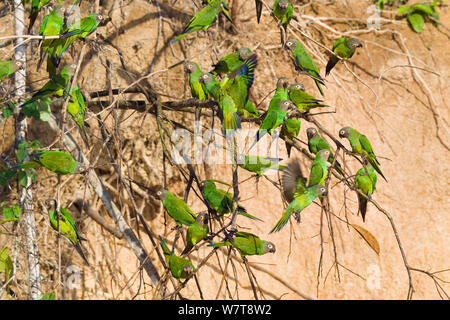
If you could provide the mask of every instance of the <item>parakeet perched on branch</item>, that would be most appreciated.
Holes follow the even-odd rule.
[[[62,151],[56,150],[51,150],[47,151],[36,153],[30,155],[31,160],[14,167],[14,169],[23,168],[21,169],[44,167],[49,170],[58,174],[73,174],[86,172],[87,168],[84,164],[74,160],[72,156],[68,153]]]
[[[246,47],[243,47],[238,50],[225,56],[218,61],[218,63],[213,66],[215,68],[210,72],[214,75],[218,75],[227,74],[232,72],[242,66],[247,59],[253,54],[250,49]]]
[[[0,61],[0,81],[1,81],[5,78],[14,73],[21,68],[22,64],[21,62],[14,59],[10,60],[2,61]]]
[[[308,139],[308,147],[310,152],[314,154],[315,154],[321,150],[329,150],[330,152],[329,159],[328,157],[328,162],[332,164],[334,162],[337,170],[342,174],[340,175],[344,175],[344,172],[340,164],[337,160],[335,162],[334,159],[334,155],[328,143],[320,136],[315,128],[311,127],[306,130],[306,131]]]
[[[212,23],[215,19],[218,14],[222,11],[226,18],[232,23],[233,22],[229,13],[229,10],[225,2],[220,0],[210,0],[207,5],[196,13],[191,19],[188,25],[187,25],[182,33],[173,39],[172,39],[170,43],[174,43],[178,41],[186,36],[191,33],[200,30],[207,30]]]
[[[300,72],[304,73],[311,77],[315,82],[322,96],[324,96],[323,90],[321,86],[322,85],[326,86],[324,80],[320,75],[319,70],[317,66],[312,58],[307,51],[299,41],[294,39],[286,41],[285,47],[292,52],[292,61],[296,70]]]
[[[289,98],[292,102],[299,110],[303,112],[307,112],[314,108],[321,107],[330,107],[324,103],[323,105],[323,100],[317,99],[311,95],[305,92],[304,85],[297,83],[295,83],[290,86],[288,90]]]
[[[242,258],[248,255],[263,255],[267,253],[275,253],[276,251],[275,245],[271,242],[262,240],[257,236],[251,233],[243,232],[236,232],[232,240],[228,241],[224,241],[213,243],[209,246],[215,247],[228,246],[232,246],[236,248],[240,253]]]
[[[338,56],[343,59],[346,60],[350,59],[354,54],[357,47],[362,47],[362,43],[358,39],[354,38],[339,38],[334,44],[332,50],[335,54],[330,57],[326,66],[326,77],[335,65],[336,65],[339,60]]]
[[[163,205],[167,212],[176,222],[178,226],[184,225],[189,226],[196,222],[196,217],[192,211],[186,203],[181,199],[177,197],[167,190],[162,189],[157,192],[157,197],[162,201]]]
[[[168,247],[164,240],[160,236],[160,244],[167,262],[168,262],[169,268],[174,278],[179,279],[185,279],[192,275],[195,271],[195,267],[188,259],[180,257],[174,254]]]
[[[373,167],[383,178],[387,183],[387,180],[380,169],[380,165],[375,155],[369,140],[366,136],[360,133],[356,129],[349,127],[343,127],[339,132],[340,138],[347,138],[352,148],[352,152],[362,155],[366,158]]]
[[[197,243],[206,238],[209,231],[208,220],[209,222],[209,217],[207,212],[202,212],[197,215],[195,223],[190,224],[187,229],[186,238],[186,246],[181,255],[187,254]]]
[[[374,169],[371,164],[365,161],[366,168],[363,167],[358,170],[355,177],[355,184],[358,189],[364,194],[369,197],[373,194],[376,188],[377,176]],[[368,200],[364,197],[358,193],[358,197],[359,211],[361,214],[364,223],[367,210],[367,204]]]
[[[54,230],[58,231],[58,223],[59,225],[59,230],[62,235],[69,240],[83,259],[88,266],[89,264],[83,252],[80,244],[82,240],[85,241],[87,240],[78,234],[77,228],[74,220],[69,211],[61,207],[58,213],[57,204],[56,200],[47,201],[49,220],[51,225]]]

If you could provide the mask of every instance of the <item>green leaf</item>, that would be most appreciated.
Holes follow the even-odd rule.
[[[15,108],[15,104],[13,102],[9,101],[2,105],[2,114],[3,118],[7,119],[8,118],[13,114]]]
[[[411,9],[417,12],[421,12],[427,15],[433,15],[434,11],[434,9],[428,4],[422,4],[418,3],[411,6]]]
[[[23,171],[19,171],[18,174],[19,183],[24,187],[27,187],[28,178],[27,173]]]
[[[5,272],[5,282],[6,282],[12,277],[14,272],[13,269],[13,264],[8,252],[8,248],[3,248],[5,249],[0,250],[0,273]]]
[[[24,160],[28,155],[28,149],[27,151],[28,143],[25,141],[20,141],[18,144],[17,159],[19,163],[23,162]]]
[[[398,8],[397,15],[401,16],[407,13],[411,10],[411,7],[406,5],[407,6],[402,6]]]
[[[410,25],[415,32],[420,33],[423,31],[424,27],[424,19],[422,15],[418,13],[412,13],[407,16],[409,21]]]
[[[13,206],[5,208],[3,208],[3,214],[5,218],[6,219],[13,219],[18,220],[20,216],[20,207],[15,204]],[[14,220],[10,220],[12,221]]]
[[[11,170],[8,169],[4,170],[0,170],[0,184],[1,186],[5,186],[10,179],[15,175],[17,171],[15,170]]]
[[[44,295],[42,294],[41,293],[40,300],[55,300],[55,297],[53,293],[49,293]]]

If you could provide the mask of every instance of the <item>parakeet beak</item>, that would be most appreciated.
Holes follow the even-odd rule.
[[[321,195],[325,197],[328,196],[328,191],[326,191]]]

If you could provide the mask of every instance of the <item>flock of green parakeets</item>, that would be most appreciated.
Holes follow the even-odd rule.
[[[197,63],[191,61],[184,63],[184,70],[189,76],[189,83],[192,97],[202,100],[215,100],[224,135],[228,138],[238,134],[241,127],[241,118],[260,117],[262,121],[250,149],[267,133],[272,136],[278,129],[285,142],[289,157],[293,142],[300,133],[301,123],[299,117],[290,117],[294,112],[307,113],[312,109],[327,107],[323,100],[317,98],[306,92],[304,86],[299,83],[289,84],[289,79],[282,77],[277,80],[275,92],[265,114],[261,115],[248,96],[254,80],[257,57],[249,48],[244,47],[225,56],[217,62],[209,72],[203,72]],[[85,101],[79,89],[75,84],[70,92],[71,79],[75,71],[76,65],[68,65],[57,71],[63,54],[76,39],[84,39],[96,29],[102,19],[101,15],[93,14],[78,20],[71,17],[78,0],[69,8],[58,6],[43,18],[39,34],[43,36],[59,36],[55,38],[41,40],[39,65],[47,58],[47,69],[50,80],[19,107],[26,107],[45,97],[62,97],[68,100],[67,111],[79,128],[84,133]],[[240,167],[260,177],[269,169],[282,170],[281,186],[284,198],[289,204],[270,233],[282,230],[293,213],[296,217],[317,198],[322,202],[327,193],[325,182],[332,167],[338,175],[344,176],[345,172],[333,153],[329,145],[319,134],[315,128],[307,128],[309,151],[315,155],[308,179],[302,172],[298,160],[292,160],[285,166],[279,165],[278,160],[260,156],[241,155]],[[203,240],[211,241],[209,225],[211,216],[218,217],[233,213],[255,220],[263,221],[248,213],[242,205],[234,202],[233,194],[216,186],[217,181],[207,180],[200,183],[201,192],[209,211],[195,215],[185,202],[167,190],[158,191],[156,197],[160,199],[168,215],[175,220],[178,227],[187,226],[185,248],[180,255],[185,256]],[[376,171],[385,179],[368,138],[351,127],[344,127],[339,132],[339,138],[348,138],[353,153],[361,155],[363,166],[355,175],[355,185],[362,194],[358,193],[359,209],[364,220],[366,215],[367,201],[375,190],[377,179]],[[88,169],[81,163],[74,160],[70,154],[55,149],[32,154],[30,160],[11,169],[16,170],[43,167],[58,174],[69,174],[82,173]],[[242,257],[276,252],[275,245],[248,232],[232,232],[230,237],[209,245],[213,247],[231,246],[237,249]],[[325,82],[312,57],[299,41],[282,37],[284,48],[290,51],[295,70],[312,78],[323,97]],[[195,14],[181,34],[172,39],[171,44],[198,30],[206,30],[221,12],[233,23],[226,2],[219,0],[207,0],[204,7]],[[87,264],[87,259],[80,248],[80,237],[73,219],[67,210],[58,206],[55,200],[49,204],[49,215],[51,226],[68,238]],[[160,244],[172,274],[177,279],[190,277],[196,270],[189,260],[173,253],[161,237]],[[339,60],[351,58],[357,48],[362,46],[358,39],[342,38],[336,41],[332,49],[333,53],[326,66],[326,76]],[[273,6],[273,16],[278,19],[281,32],[287,33],[289,23],[293,16],[293,6],[288,0],[276,0]],[[22,66],[17,61],[0,61],[0,80],[17,71]],[[29,28],[30,32],[39,11],[49,0],[33,0]],[[258,24],[262,11],[262,1],[255,0]],[[196,120],[201,116],[201,109],[196,108]]]

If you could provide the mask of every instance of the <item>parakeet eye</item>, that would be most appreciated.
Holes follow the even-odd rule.
[[[159,196],[163,195],[162,194],[162,191],[158,191],[157,194]]]
[[[104,20],[103,19],[102,15],[98,15],[98,19],[100,20]]]

